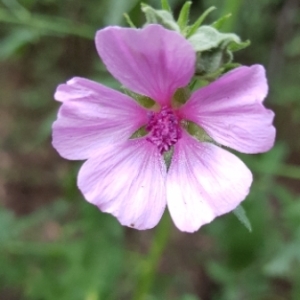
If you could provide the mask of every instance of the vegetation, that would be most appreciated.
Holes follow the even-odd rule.
[[[167,213],[156,229],[145,231],[138,231],[123,227],[112,217],[85,202],[76,186],[76,174],[81,163],[62,160],[51,146],[51,125],[56,116],[59,104],[52,99],[57,85],[76,75],[93,79],[118,89],[118,85],[105,69],[97,55],[93,39],[96,30],[108,25],[127,25],[123,13],[127,12],[134,24],[140,25],[145,22],[138,0],[63,0],[0,0],[0,65],[0,121],[0,298],[6,300],[32,299],[59,300],[113,300],[117,299],[152,300],[298,300],[300,293],[300,188],[300,138],[299,134],[300,116],[300,11],[297,0],[262,0],[258,1],[236,0],[192,0],[191,13],[192,22],[211,5],[218,7],[205,20],[206,25],[219,17],[233,13],[220,24],[220,31],[238,33],[243,40],[251,39],[251,46],[235,53],[236,61],[248,65],[260,62],[267,68],[270,90],[266,105],[276,112],[277,143],[269,153],[242,157],[254,174],[255,180],[244,206],[252,226],[251,233],[231,214],[221,217],[194,234],[181,233],[172,224]],[[170,4],[177,17],[184,2],[180,0],[172,0]],[[159,7],[160,0],[144,1],[144,3]]]

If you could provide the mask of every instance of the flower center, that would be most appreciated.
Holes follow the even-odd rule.
[[[175,144],[181,137],[181,133],[180,122],[178,118],[174,113],[172,109],[167,107],[162,107],[160,112],[149,112],[148,115],[149,120],[146,129],[149,133],[146,139],[157,146],[161,154],[169,150],[170,150],[171,146]]]

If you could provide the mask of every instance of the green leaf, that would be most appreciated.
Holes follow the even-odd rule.
[[[196,22],[188,28],[186,36],[188,38],[194,34],[206,18],[212,11],[216,9],[217,8],[213,6],[209,8],[196,20]]]
[[[283,244],[280,249],[277,249],[277,254],[272,258],[270,262],[265,265],[264,270],[269,276],[284,276],[290,273],[293,268],[294,263],[298,261],[299,261],[300,257],[299,251],[300,243],[299,239],[296,238],[294,241]]]
[[[221,68],[225,65],[226,65],[232,61],[232,57],[231,53],[225,50],[216,48],[216,49],[211,50],[209,51],[205,51],[201,53],[198,53],[197,57],[196,70],[196,75],[204,76],[203,80],[204,79],[207,78],[207,80],[211,81],[210,78],[214,79],[219,76],[223,73],[223,69],[219,69]]]
[[[252,228],[251,223],[246,214],[246,212],[242,206],[241,205],[237,207],[233,212],[240,222],[247,228],[249,232],[252,232]]]
[[[171,12],[171,8],[168,2],[168,0],[161,0],[161,5],[163,10]]]
[[[22,2],[21,1],[13,0],[2,0],[2,2],[7,8],[10,11],[19,19],[23,20],[27,20],[30,19],[31,15],[30,11],[18,2]]]
[[[159,24],[163,26],[168,29],[173,30],[180,32],[180,29],[172,14],[168,11],[164,10],[156,10],[154,9],[150,6],[142,3],[141,5],[141,9],[145,14],[147,22],[147,24]]]
[[[15,219],[13,213],[7,209],[0,207],[0,242],[1,246],[0,249],[4,246],[7,241],[8,241],[14,236],[13,231],[14,231],[13,228]]]
[[[188,39],[191,44],[196,52],[201,52],[213,49],[213,48],[217,48],[221,43],[224,49],[229,43],[233,42],[237,44],[241,44],[240,38],[235,34],[231,33],[222,33],[210,26],[201,26],[196,32],[196,33],[189,38]]]
[[[223,74],[232,70],[236,68],[241,66],[241,64],[240,63],[236,63],[230,62],[226,64],[223,66]]]
[[[224,33],[220,32],[216,29],[210,26],[205,25],[198,28],[195,34],[188,38],[188,40],[192,45],[197,55],[196,74],[202,76],[206,76],[214,72],[213,77],[216,78],[215,75],[220,75],[226,71],[226,69],[230,69],[232,66],[231,64],[233,60],[233,56],[232,52],[246,47],[251,43],[248,41],[242,42],[237,34],[231,33]]]
[[[126,21],[131,28],[136,28],[136,27],[132,21],[130,17],[127,13],[124,13],[123,15]]]
[[[233,15],[230,13],[226,15],[218,19],[218,20],[211,24],[211,26],[215,28],[216,29],[220,29],[224,23],[225,22]]]
[[[249,46],[250,46],[251,42],[250,40],[246,40],[246,41],[238,43],[234,41],[231,41],[228,45],[228,50],[233,52],[241,50]]]
[[[187,26],[189,17],[190,9],[192,3],[193,2],[189,1],[185,3],[180,12],[179,17],[177,22],[179,26],[181,31],[183,31],[186,26]]]
[[[1,40],[0,57],[1,61],[2,60],[6,59],[14,55],[22,48],[29,44],[30,44],[34,43],[38,41],[40,35],[38,31],[36,30],[32,30],[24,28],[20,28],[13,31],[6,37]]]
[[[73,21],[59,17],[43,15],[34,14],[29,18],[17,18],[5,9],[0,8],[0,22],[19,25],[24,27],[25,26],[32,27],[41,34],[46,35],[55,35],[53,36],[62,35],[73,35],[78,36],[89,39],[94,39],[95,28],[84,24],[78,24],[75,27]]]

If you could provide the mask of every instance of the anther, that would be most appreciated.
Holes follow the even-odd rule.
[[[166,107],[162,107],[161,112],[149,112],[148,116],[149,120],[146,129],[149,133],[146,139],[157,146],[161,154],[165,152],[170,150],[171,146],[175,144],[181,137],[181,129],[179,124],[179,120],[171,108]]]

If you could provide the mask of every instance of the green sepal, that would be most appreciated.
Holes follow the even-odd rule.
[[[131,139],[139,138],[144,136],[148,134],[147,130],[146,130],[145,126],[144,126],[140,128],[133,133],[130,138]]]
[[[246,212],[242,206],[240,205],[234,210],[233,211],[234,214],[242,224],[247,228],[249,232],[252,232],[252,228],[251,223],[246,214]]]
[[[225,64],[222,69],[223,69],[222,73],[225,73],[238,67],[242,66],[243,65],[239,63],[235,63],[231,62],[232,63]]]
[[[186,30],[186,34],[185,34],[187,38],[188,38],[194,34],[204,21],[209,14],[214,10],[217,8],[213,6],[209,8],[196,20],[196,22],[192,25],[187,27]]]
[[[194,80],[193,82],[194,84],[190,90],[196,91],[195,90],[200,88],[208,84],[209,83],[214,81],[219,77],[229,71],[241,66],[241,64],[237,63],[230,62],[225,64],[214,72],[210,73],[207,73],[203,72],[203,74],[197,73],[195,75]],[[198,70],[199,72],[201,71],[199,70]]]
[[[221,33],[216,29],[210,26],[202,26],[198,28],[195,34],[188,39],[197,54],[197,58],[196,69],[195,75],[207,77],[205,76],[210,75],[214,80],[228,69],[231,69],[228,66],[232,63],[233,57],[232,52],[237,51],[246,47],[250,44],[250,41],[242,42],[236,34],[232,33]]]
[[[162,9],[167,11],[171,12],[171,8],[168,2],[168,0],[161,0],[161,3]]]
[[[157,103],[154,100],[149,97],[135,93],[123,87],[121,87],[124,93],[129,96],[135,100],[141,105],[146,108],[152,108]]]
[[[179,14],[179,16],[177,22],[182,33],[183,32],[186,27],[188,23],[189,18],[190,8],[192,3],[191,1],[187,1],[183,6]]]
[[[218,77],[223,73],[223,66],[229,63],[231,63],[232,59],[232,54],[225,49],[219,49],[217,48],[210,51],[206,51],[201,53],[198,53],[197,56],[196,70],[195,75],[202,76],[204,80],[205,79],[209,81]]]
[[[163,157],[165,162],[167,171],[168,171],[171,163],[172,158],[174,151],[174,147],[172,146],[169,151],[167,151],[163,153]]]
[[[209,80],[204,79],[206,78],[201,78],[198,76],[194,76],[189,85],[190,94],[191,93],[192,93],[197,90],[205,86],[209,83]]]
[[[211,26],[215,28],[215,29],[219,29],[223,27],[221,26],[233,15],[230,13],[228,14],[227,14],[223,16],[211,24]]]
[[[188,40],[192,45],[195,51],[197,52],[201,52],[213,49],[219,47],[221,44],[224,49],[229,43],[233,42],[238,45],[242,43],[240,39],[236,34],[230,33],[222,33],[210,26],[201,26]]]
[[[173,96],[172,103],[174,106],[175,107],[179,106],[187,102],[187,101],[190,97],[191,93],[190,94],[190,89],[187,87],[183,88],[178,88]]]
[[[241,42],[237,43],[234,41],[232,41],[228,44],[227,49],[232,52],[238,51],[246,48],[251,45],[251,41],[249,40],[248,40]]]
[[[205,131],[204,129],[199,126],[195,123],[191,121],[186,121],[186,122],[184,125],[187,131],[198,140],[201,142],[208,142],[212,143],[217,144]]]
[[[146,17],[146,24],[159,24],[168,29],[180,32],[180,29],[171,12],[170,12],[166,10],[156,10],[150,6],[146,4],[142,3],[141,5],[141,9],[144,13]]]
[[[130,17],[127,13],[124,13],[123,15],[126,21],[131,28],[136,28],[136,27]]]

